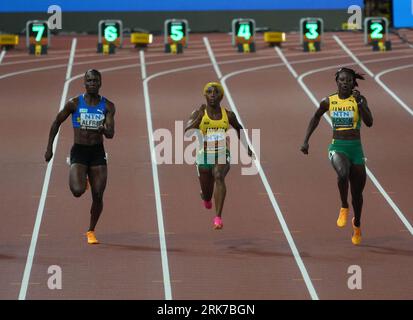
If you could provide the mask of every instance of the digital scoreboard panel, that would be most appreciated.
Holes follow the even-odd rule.
[[[391,42],[389,39],[389,35],[388,33],[389,23],[386,17],[367,17],[364,21],[364,41],[366,45],[372,45],[373,51],[386,51],[391,50]]]
[[[41,20],[31,20],[26,22],[26,46],[29,50],[29,54],[41,55],[46,54],[50,45],[50,31],[49,26],[47,21]]]
[[[255,47],[255,33],[256,25],[255,20],[247,18],[240,18],[236,19],[233,19],[231,24],[232,28],[232,45],[237,47],[238,52],[245,52],[243,53],[255,52],[256,48]]]
[[[169,19],[164,22],[164,39],[165,53],[183,53],[183,48],[187,47],[189,38],[188,31],[189,33],[188,21],[184,19]]]
[[[323,19],[315,17],[308,17],[300,19],[300,42],[303,46],[304,52],[315,52],[321,50],[321,46],[322,38],[324,30],[324,24]]]

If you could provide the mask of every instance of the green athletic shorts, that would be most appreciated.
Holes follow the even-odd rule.
[[[230,153],[228,149],[227,149],[225,153],[207,153],[203,151],[205,150],[201,150],[197,152],[196,160],[196,164],[198,168],[207,169],[211,169],[213,168],[215,164],[223,164],[230,163]]]
[[[361,140],[343,140],[333,139],[332,143],[328,146],[328,154],[330,161],[335,152],[341,153],[347,156],[351,163],[357,165],[361,165],[365,164],[365,159],[361,142]]]

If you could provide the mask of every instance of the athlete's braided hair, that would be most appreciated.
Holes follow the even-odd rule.
[[[88,73],[92,73],[96,74],[99,78],[100,82],[102,78],[101,74],[98,70],[94,69],[90,69],[86,71],[84,76],[85,78]]]
[[[359,73],[352,69],[351,68],[343,67],[344,68],[340,68],[335,74],[335,79],[337,82],[340,73],[345,72],[346,72],[352,75],[353,77],[354,83],[354,87],[357,87],[358,85],[357,80],[355,79],[365,80],[364,75]]]

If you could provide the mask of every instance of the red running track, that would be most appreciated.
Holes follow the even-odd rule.
[[[367,98],[375,118],[374,127],[361,129],[369,168],[398,210],[393,208],[369,178],[364,194],[365,202],[362,219],[363,243],[358,248],[351,245],[351,226],[339,231],[335,224],[340,203],[334,173],[328,161],[326,149],[331,137],[331,129],[324,119],[310,141],[310,156],[303,156],[299,150],[308,122],[316,108],[275,50],[258,39],[256,54],[238,54],[230,44],[230,36],[222,34],[193,35],[183,55],[164,55],[160,38],[145,52],[146,81],[151,114],[147,114],[139,53],[128,44],[111,57],[95,54],[95,38],[83,36],[77,38],[72,74],[66,98],[82,93],[82,74],[90,67],[103,71],[102,93],[117,105],[115,138],[105,143],[109,156],[109,176],[105,199],[105,207],[97,228],[100,246],[87,246],[84,235],[89,221],[90,194],[75,200],[68,189],[68,168],[66,161],[73,139],[69,120],[61,128],[47,193],[26,293],[22,282],[46,171],[43,156],[51,123],[58,110],[63,91],[71,45],[72,37],[55,38],[48,56],[31,57],[21,47],[7,53],[0,65],[0,88],[2,100],[0,172],[3,176],[1,209],[3,222],[0,226],[0,299],[55,299],[408,299],[412,299],[413,285],[410,274],[413,265],[412,232],[407,227],[413,223],[412,196],[413,117],[371,77],[360,83],[360,90]],[[185,121],[191,112],[203,102],[202,89],[206,82],[218,79],[203,41],[204,36],[208,38],[228,91],[223,102],[228,108],[236,108],[247,129],[260,129],[260,155],[264,175],[241,176],[242,165],[233,165],[227,179],[227,197],[224,208],[224,230],[212,231],[213,212],[207,212],[201,205],[195,167],[188,164],[158,164],[156,176],[151,161],[147,116],[151,119],[153,130],[166,129],[174,132],[176,121]],[[291,34],[281,50],[298,75],[308,74],[301,79],[318,101],[335,89],[334,72],[339,66],[350,65],[362,70],[327,32],[322,52],[312,54],[301,52],[297,35]],[[363,44],[362,35],[357,33],[337,33],[340,39],[374,75],[398,67],[407,66],[385,74],[380,78],[406,105],[413,109],[413,98],[409,86],[413,49],[396,37],[392,38],[394,50],[390,52],[373,52]],[[63,290],[50,290],[47,285],[51,264],[62,267]],[[348,268],[353,265],[361,266],[362,274],[362,290],[348,289]],[[161,216],[165,234],[157,228]],[[403,224],[396,210],[408,221]],[[164,236],[166,251],[160,248]],[[159,185],[159,194],[154,189],[154,183]],[[284,234],[288,228],[291,239]]]

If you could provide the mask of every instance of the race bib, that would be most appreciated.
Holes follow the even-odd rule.
[[[331,114],[332,123],[334,128],[353,128],[354,120],[354,111],[332,111]]]
[[[204,137],[204,150],[209,153],[215,153],[221,151],[226,150],[226,135],[225,130],[221,129],[217,129],[219,130],[208,130],[206,135]]]
[[[104,114],[90,113],[80,113],[80,127],[83,129],[96,130],[100,127],[99,126],[103,125],[105,119],[105,115]]]

